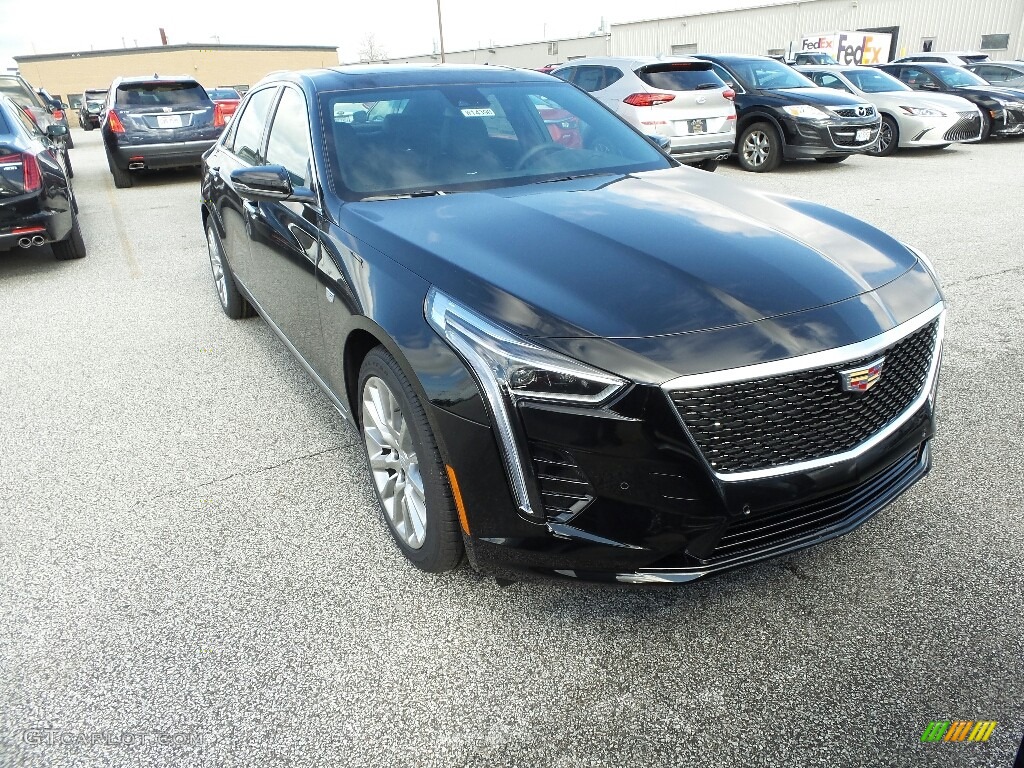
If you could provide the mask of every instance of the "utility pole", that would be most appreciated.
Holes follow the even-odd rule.
[[[445,61],[445,52],[443,40],[443,31],[441,7],[441,0],[437,0],[437,10],[440,45],[440,59],[443,64]]]

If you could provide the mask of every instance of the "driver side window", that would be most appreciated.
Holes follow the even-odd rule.
[[[293,186],[310,186],[310,130],[307,115],[307,108],[304,96],[293,88],[286,87],[276,110],[267,145],[266,160],[268,164],[281,165],[287,170]]]
[[[242,113],[232,121],[237,123],[231,148],[239,159],[250,165],[261,165],[263,161],[262,152],[262,140],[268,114],[277,90],[277,87],[269,87],[255,93],[251,96]]]

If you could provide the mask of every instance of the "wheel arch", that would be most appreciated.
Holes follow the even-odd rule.
[[[758,122],[767,122],[772,125],[783,145],[787,145],[786,135],[782,125],[776,117],[769,113],[764,111],[759,111],[745,114],[738,122],[737,128],[736,151],[739,151],[741,134],[752,124]]]

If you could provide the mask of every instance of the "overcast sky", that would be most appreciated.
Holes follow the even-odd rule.
[[[437,39],[437,0],[381,0],[377,2],[346,2],[342,0],[295,0],[291,2],[218,2],[214,0],[131,0],[114,3],[79,0],[0,0],[0,67],[14,65],[11,56],[161,44],[158,29],[164,27],[170,44],[199,43],[330,45],[338,47],[342,62],[356,61],[369,34],[391,58],[431,52]],[[664,17],[724,8],[769,4],[778,0],[501,0],[441,0],[446,51],[586,35],[599,29],[602,23]]]

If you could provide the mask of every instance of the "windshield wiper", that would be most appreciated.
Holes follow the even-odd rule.
[[[534,183],[538,184],[568,181],[591,177],[605,175],[611,175],[611,172],[590,172],[588,173],[584,173],[572,175],[568,175],[554,178],[540,180]]]
[[[442,190],[420,190],[411,192],[369,196],[361,199],[360,202],[389,200],[413,198],[437,196],[442,196],[450,194]]]

